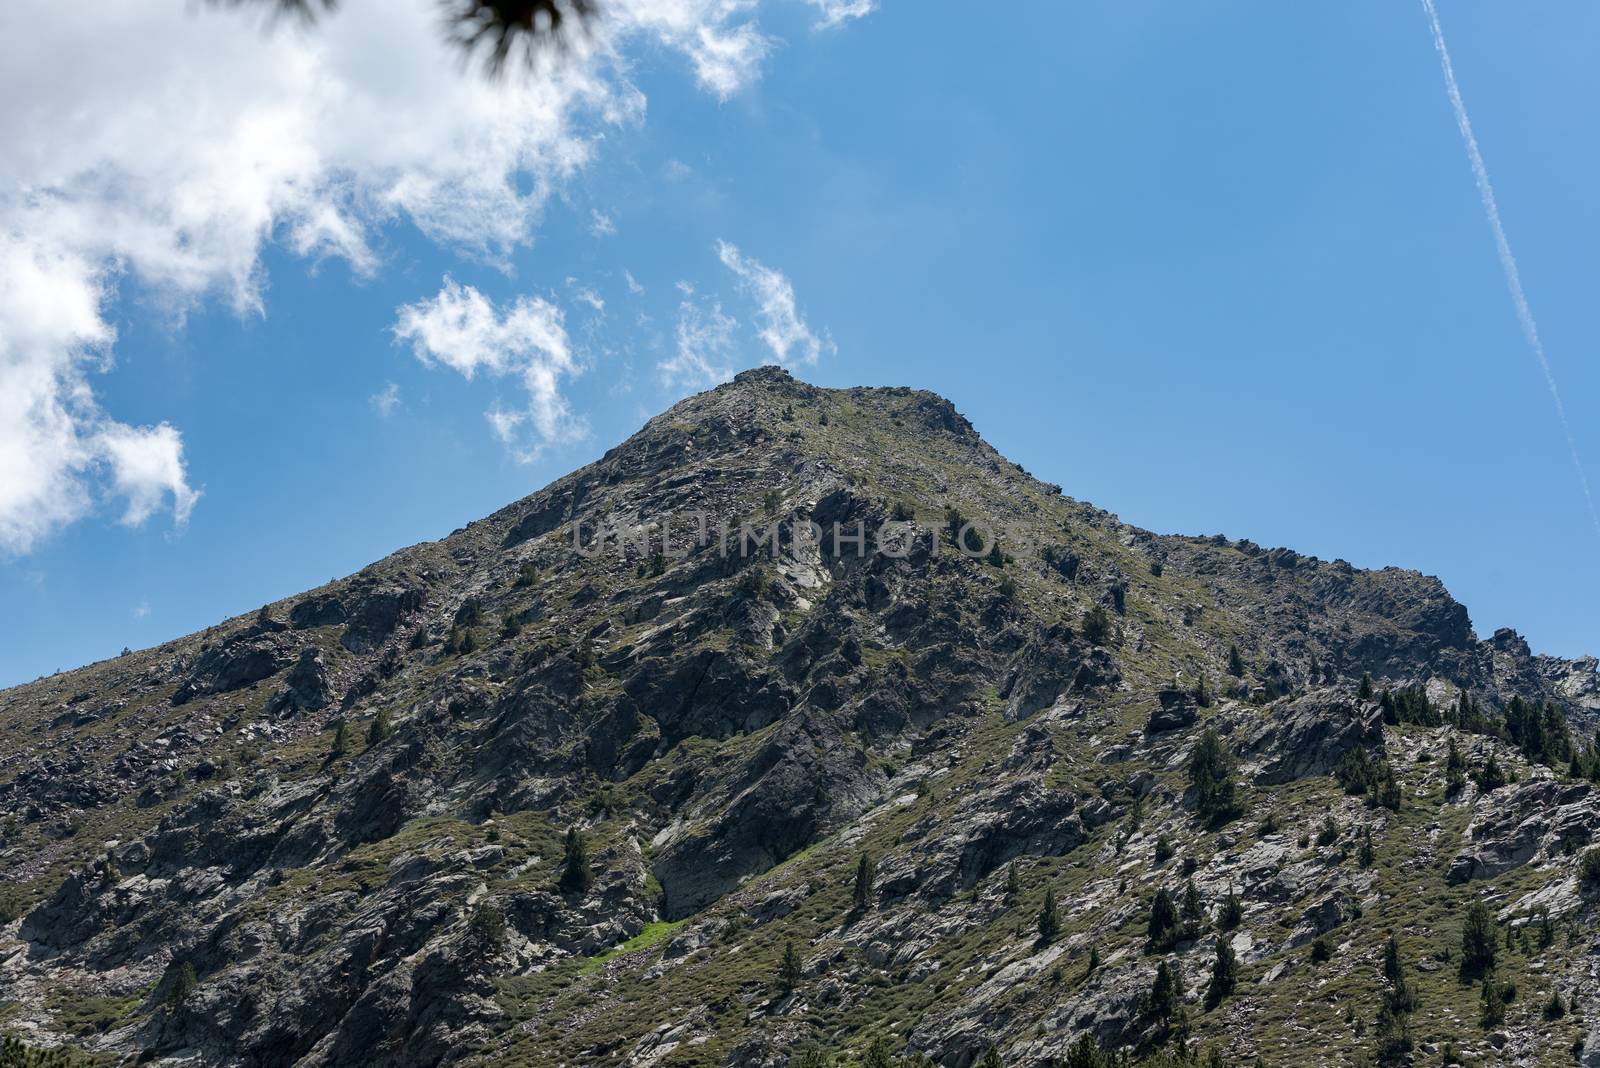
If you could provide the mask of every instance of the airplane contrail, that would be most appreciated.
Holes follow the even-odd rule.
[[[1584,496],[1592,523],[1600,535],[1600,518],[1558,388],[1521,282],[1519,270],[1504,229],[1493,188],[1464,104],[1433,0],[1420,0],[1430,22],[1434,45],[1440,61],[1449,97],[1497,248],[1499,258],[1524,338],[1537,361],[1553,401]]]

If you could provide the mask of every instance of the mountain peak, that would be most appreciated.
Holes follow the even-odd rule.
[[[1371,572],[1245,542],[1150,534],[1064,496],[995,453],[945,398],[907,388],[819,389],[768,366],[675,405],[597,461],[443,540],[407,548],[353,575],[192,636],[0,694],[0,805],[17,816],[0,828],[0,987],[36,1037],[63,1034],[92,990],[98,1051],[209,1063],[447,1063],[781,1066],[806,1041],[859,1050],[887,1029],[941,1066],[969,1065],[992,1045],[1029,1065],[1064,1058],[1088,1019],[1103,1046],[1147,1050],[1167,1033],[1145,1001],[1158,958],[1196,974],[1216,950],[1202,924],[1145,938],[1141,916],[1157,890],[1240,908],[1235,949],[1261,1010],[1195,1015],[1197,1030],[1248,1055],[1285,1048],[1271,1021],[1340,1008],[1304,1000],[1313,965],[1356,990],[1381,952],[1379,929],[1354,926],[1361,909],[1407,934],[1411,960],[1439,960],[1457,927],[1421,918],[1459,887],[1493,886],[1513,912],[1548,902],[1579,914],[1574,836],[1600,817],[1584,771],[1600,699],[1592,664],[1539,658],[1503,632],[1482,643],[1438,580],[1394,568]],[[1429,986],[1422,1008],[1444,1029],[1478,1005],[1453,984]],[[1546,946],[1538,982],[1589,983],[1583,953]],[[1048,891],[1075,904],[1042,941],[1030,936]],[[1303,947],[1323,938],[1353,945],[1333,960],[1308,965]],[[1473,787],[1443,752],[1500,769]],[[1197,750],[1215,756],[1205,790],[1186,768]],[[1516,1031],[1519,1048],[1542,1049],[1543,1026]]]

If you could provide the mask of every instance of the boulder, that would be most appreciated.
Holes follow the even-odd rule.
[[[1192,725],[1197,718],[1198,707],[1193,695],[1189,692],[1173,688],[1164,688],[1157,694],[1158,706],[1145,725],[1145,734],[1153,734],[1181,729]]]

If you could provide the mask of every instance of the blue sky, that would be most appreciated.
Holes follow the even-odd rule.
[[[203,165],[205,146],[125,163],[131,137],[103,137],[103,159],[75,143],[12,166],[0,211],[15,248],[68,249],[115,340],[78,345],[56,365],[94,394],[77,437],[165,425],[182,437],[181,474],[166,439],[140,438],[144,468],[106,455],[60,469],[77,502],[48,523],[15,518],[0,564],[0,685],[158,642],[351,571],[403,545],[439,537],[588,461],[716,373],[773,361],[761,325],[787,327],[793,371],[821,385],[910,384],[948,395],[1000,451],[1071,493],[1158,532],[1225,533],[1368,566],[1403,565],[1442,577],[1483,635],[1513,625],[1541,652],[1600,653],[1600,547],[1545,384],[1521,337],[1420,8],[1412,3],[1019,3],[1012,20],[956,24],[953,4],[893,1],[819,29],[829,4],[785,0],[756,7],[681,0],[686,23],[619,34],[601,103],[587,86],[570,106],[581,160],[537,143],[506,167],[526,216],[508,241],[441,211],[466,195],[445,179],[431,202],[361,188],[361,169],[438,177],[391,145],[355,147],[360,116],[329,108],[305,142],[357,175],[317,161],[291,174],[260,232],[205,228],[206,264],[185,258],[197,238],[167,200],[117,187]],[[1580,3],[1442,2],[1439,15],[1581,455],[1600,471],[1600,302],[1594,300],[1600,70],[1591,60],[1600,9]],[[56,182],[61,202],[102,197],[119,227],[145,210],[181,236],[171,246],[39,244],[68,229],[20,201]],[[440,319],[447,282],[481,300],[504,360],[395,336],[406,306]],[[81,101],[41,75],[0,108],[7,137],[42,136],[39,116]],[[242,36],[236,47],[313,51],[362,27],[359,4],[311,35]],[[543,433],[522,379],[528,367],[555,368],[559,411]],[[695,18],[743,48],[745,65],[712,70],[694,44]],[[390,77],[380,61],[328,44],[349,83]],[[562,352],[506,339],[527,322],[559,324]],[[361,225],[360,243],[316,214],[310,184]],[[99,86],[114,123],[142,102],[110,74]],[[198,38],[161,38],[176,70],[198,53]],[[527,413],[506,444],[484,414]],[[682,330],[709,373],[681,374]],[[260,105],[230,86],[213,110]],[[136,525],[124,521],[141,493],[160,499]],[[182,524],[173,509],[184,487],[201,493]],[[149,113],[174,104],[155,88]]]

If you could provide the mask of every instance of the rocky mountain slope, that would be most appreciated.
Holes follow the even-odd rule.
[[[218,1065],[816,1066],[826,1064],[1101,1065],[1110,1051],[1232,1064],[1600,1064],[1596,755],[1597,665],[1537,656],[1511,631],[1481,641],[1438,580],[1402,570],[1368,571],[1245,542],[1148,534],[1038,481],[994,452],[945,399],[908,389],[819,390],[768,367],[676,405],[597,462],[438,542],[407,548],[357,574],[189,637],[0,693],[0,1035],[93,1060]]]

